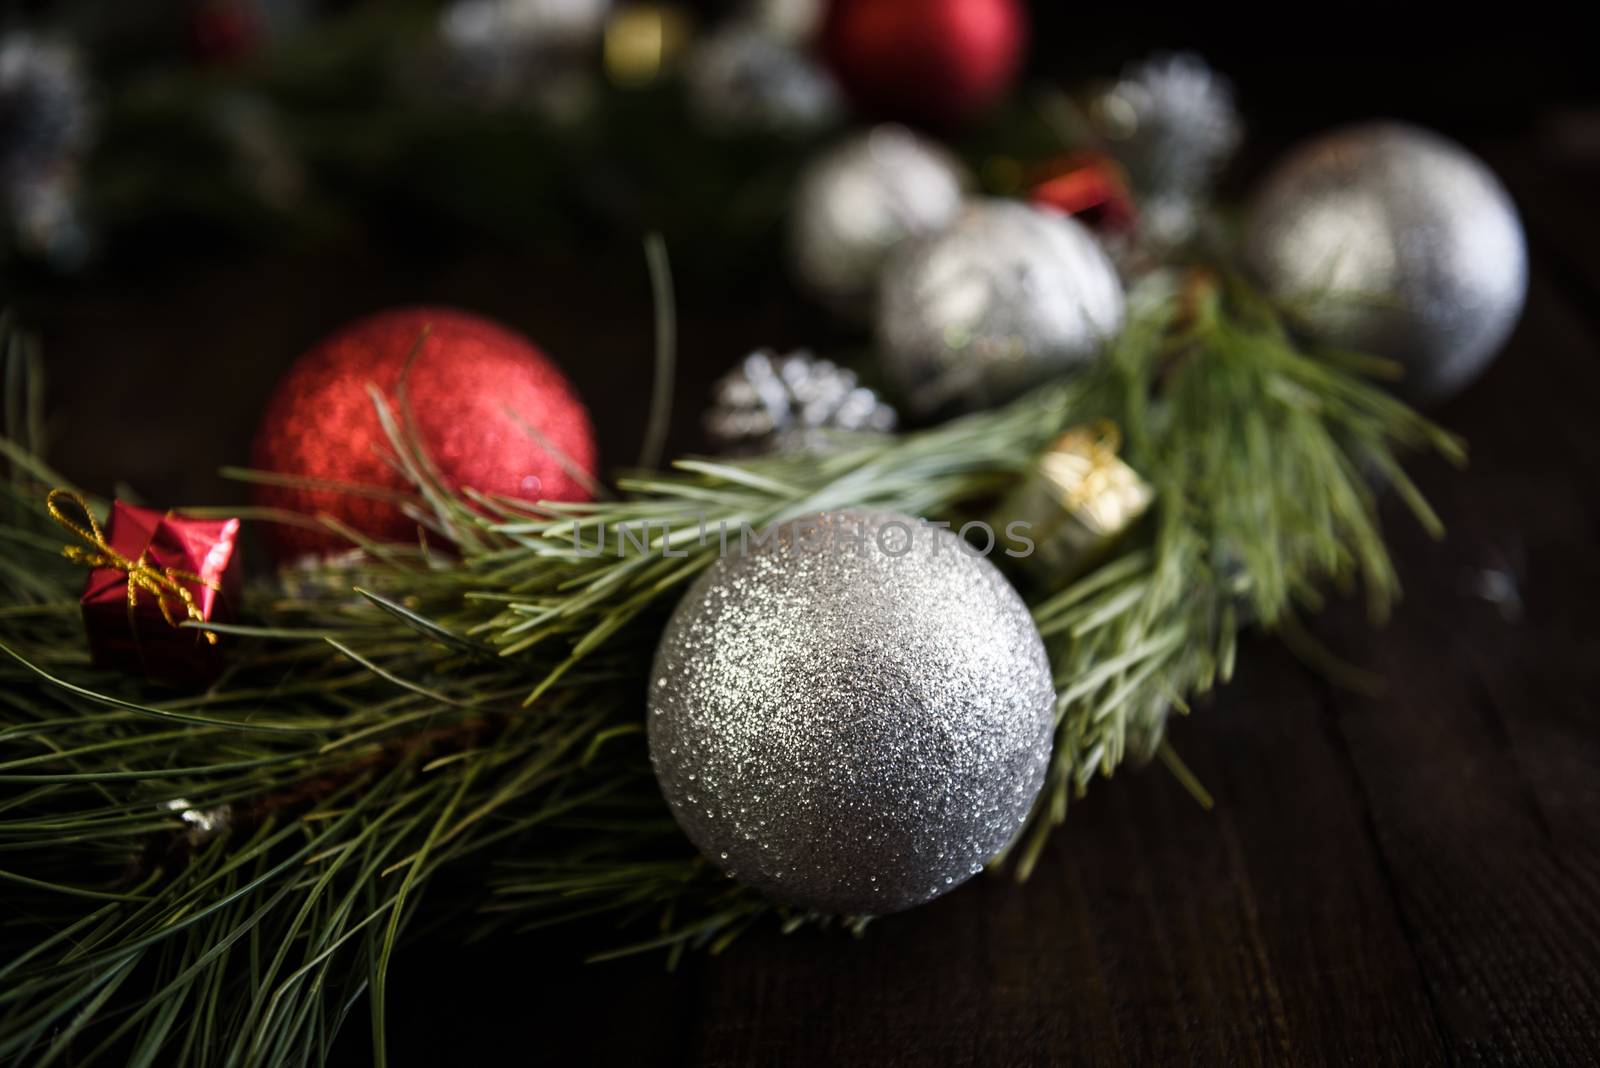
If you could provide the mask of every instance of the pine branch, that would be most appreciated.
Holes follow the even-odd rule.
[[[1267,307],[1240,283],[1207,276],[1194,284],[1154,283],[1137,295],[1130,327],[1102,367],[1001,409],[893,440],[848,441],[828,456],[680,462],[669,472],[621,480],[622,500],[537,507],[448,489],[407,433],[408,416],[378,403],[399,465],[417,484],[411,510],[435,535],[429,546],[379,546],[353,539],[362,552],[254,589],[249,619],[220,631],[233,646],[229,674],[202,695],[167,695],[88,667],[75,601],[83,575],[61,559],[37,503],[54,476],[37,460],[8,367],[9,478],[0,501],[0,641],[12,655],[0,658],[0,877],[15,905],[0,932],[0,1060],[285,1064],[323,1053],[353,1004],[367,997],[382,1059],[384,986],[397,945],[420,915],[488,931],[606,917],[637,940],[623,950],[718,948],[773,911],[787,927],[828,919],[779,911],[695,858],[660,799],[647,758],[639,710],[659,624],[684,585],[718,555],[719,537],[820,509],[870,506],[959,521],[1014,485],[1062,429],[1098,418],[1115,418],[1127,438],[1127,457],[1158,493],[1152,515],[1098,568],[1066,588],[1025,584],[1054,662],[1060,717],[1051,775],[1015,864],[1024,875],[1072,798],[1127,758],[1161,752],[1168,711],[1230,676],[1238,628],[1252,618],[1270,629],[1317,605],[1321,590],[1361,581],[1378,612],[1397,592],[1367,474],[1390,480],[1426,524],[1434,521],[1398,468],[1396,449],[1433,448],[1457,456],[1460,445],[1342,366],[1298,351]],[[444,870],[481,895],[428,896],[428,885]]]

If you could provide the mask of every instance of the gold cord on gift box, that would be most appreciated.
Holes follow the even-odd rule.
[[[1117,455],[1122,443],[1119,428],[1108,419],[1068,429],[1035,461],[1028,476],[1003,504],[1000,519],[1008,524],[1019,519],[1027,523],[1035,547],[1022,564],[1052,582],[1062,582],[1082,573],[1140,518],[1154,499],[1151,487]]]
[[[1068,430],[1059,437],[1039,462],[1039,470],[1059,492],[1061,505],[1070,513],[1084,513],[1104,533],[1118,533],[1142,513],[1151,500],[1149,490],[1120,459],[1121,435],[1118,426],[1109,420],[1100,420],[1092,424]]]
[[[68,559],[92,568],[110,568],[126,573],[128,610],[131,618],[136,608],[141,591],[153,595],[166,621],[175,628],[182,624],[177,605],[188,619],[202,623],[206,622],[205,616],[185,583],[194,583],[219,591],[220,585],[192,572],[169,567],[158,567],[149,561],[146,550],[135,561],[116,551],[108,542],[88,503],[82,495],[69,490],[55,489],[49,492],[46,502],[49,513],[57,523],[80,538],[88,547],[73,545],[63,546],[62,555]],[[86,522],[86,526],[69,517],[64,510],[63,502],[77,506]],[[214,646],[218,640],[216,633],[205,631],[204,638]]]

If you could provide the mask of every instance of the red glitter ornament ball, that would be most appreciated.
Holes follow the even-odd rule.
[[[1013,85],[1026,49],[1028,34],[1027,14],[1020,0],[832,0],[823,29],[823,52],[854,103],[875,116],[944,125],[967,120],[996,102]]]
[[[594,474],[597,453],[588,413],[561,372],[530,340],[486,319],[457,310],[419,307],[390,310],[346,325],[298,359],[271,396],[254,440],[252,463],[260,470],[326,481],[408,491],[411,487],[390,461],[393,452],[367,388],[377,386],[398,414],[398,389],[402,380],[418,439],[451,488],[470,487],[486,493],[536,500],[585,501],[590,493],[568,467]],[[258,486],[257,504],[311,514],[325,513],[378,540],[415,543],[418,526],[393,505],[375,498],[326,489]],[[280,560],[341,550],[349,544],[333,534],[286,525],[270,527],[270,548]]]

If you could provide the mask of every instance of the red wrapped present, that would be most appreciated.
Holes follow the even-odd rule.
[[[1078,217],[1093,229],[1111,232],[1123,232],[1132,228],[1136,220],[1134,201],[1120,167],[1110,158],[1098,153],[1086,152],[1065,156],[1051,161],[1041,169],[1030,190],[1030,198],[1035,204]]]
[[[94,664],[184,686],[202,685],[218,676],[224,661],[217,634],[181,625],[187,621],[226,622],[232,619],[240,597],[239,519],[199,520],[117,502],[103,531],[82,497],[59,489],[48,496],[50,514],[85,543],[65,548],[65,556],[92,567],[81,601],[90,650]],[[68,514],[68,506],[76,506],[84,523]]]

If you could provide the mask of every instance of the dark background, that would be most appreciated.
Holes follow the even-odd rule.
[[[699,1061],[711,1063],[1297,1063],[1592,1062],[1600,1053],[1600,626],[1594,613],[1600,450],[1593,409],[1600,385],[1600,116],[1588,34],[1530,7],[1424,12],[1317,5],[1259,13],[1038,3],[1032,75],[1079,81],[1156,48],[1194,48],[1233,78],[1254,139],[1230,181],[1239,189],[1286,143],[1340,121],[1390,115],[1435,126],[1479,150],[1513,190],[1529,232],[1534,283],[1524,318],[1500,361],[1476,386],[1434,414],[1473,442],[1468,472],[1423,462],[1418,476],[1451,530],[1440,547],[1395,513],[1390,524],[1408,600],[1384,630],[1369,630],[1358,605],[1338,605],[1317,627],[1340,653],[1386,679],[1377,697],[1338,691],[1265,636],[1246,641],[1236,682],[1173,733],[1181,752],[1218,800],[1204,813],[1164,771],[1128,769],[1077,807],[1028,885],[985,877],[930,906],[873,924],[864,938],[760,929],[715,959],[692,957],[670,975],[656,957],[585,967],[580,957],[621,937],[593,928],[466,948],[431,938],[398,959],[391,990],[392,1048],[404,1063]],[[214,472],[242,460],[264,394],[298,352],[341,321],[387,305],[425,301],[465,306],[523,329],[564,365],[593,409],[606,462],[625,465],[636,455],[649,392],[650,301],[637,227],[602,221],[577,237],[510,247],[495,235],[407,217],[402,196],[359,237],[287,248],[218,237],[180,214],[154,220],[81,276],[17,271],[7,285],[48,352],[57,465],[99,491],[122,479],[155,501],[231,502],[243,495]],[[752,346],[850,343],[794,293],[774,253],[753,270],[718,269],[716,249],[675,247],[682,347],[672,451],[694,449],[707,384]],[[369,1042],[359,1013],[344,1032],[340,1054],[360,1064]]]

